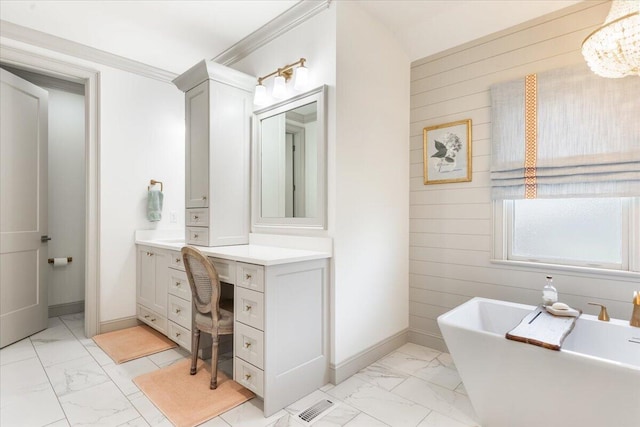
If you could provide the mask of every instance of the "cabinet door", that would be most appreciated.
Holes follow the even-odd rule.
[[[154,310],[165,317],[167,313],[168,286],[170,278],[169,269],[169,254],[166,252],[160,251],[156,249],[153,252],[152,258],[154,258],[155,265],[154,266],[155,271]]]
[[[155,297],[155,261],[152,255],[152,249],[148,247],[138,247],[137,252],[137,302],[149,309],[153,309]]]
[[[138,263],[137,270],[137,302],[143,306],[163,316],[166,316],[168,283],[169,277],[168,272],[169,259],[167,253],[154,248],[144,247],[138,247],[137,254],[137,259]]]
[[[210,137],[209,124],[209,82],[207,80],[185,93],[186,110],[186,208],[200,208],[209,206],[209,141]]]

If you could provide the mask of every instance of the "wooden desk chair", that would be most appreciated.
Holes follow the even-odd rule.
[[[221,287],[217,271],[207,257],[194,247],[186,246],[181,250],[186,271],[192,294],[193,307],[192,314],[192,339],[191,350],[192,354],[190,374],[196,374],[197,358],[201,331],[210,334],[212,338],[211,378],[210,389],[217,389],[217,371],[219,336],[233,334],[233,324],[234,320],[232,304],[224,304],[221,309],[220,300]]]

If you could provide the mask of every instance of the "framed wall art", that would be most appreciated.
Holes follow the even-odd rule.
[[[459,182],[468,182],[472,180],[472,156],[471,119],[467,119],[423,128],[423,152],[424,184],[437,184]]]

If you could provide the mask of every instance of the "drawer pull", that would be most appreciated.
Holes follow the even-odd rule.
[[[245,348],[248,349],[251,347],[251,343],[249,342],[245,342],[244,345]]]
[[[147,319],[151,316],[149,315],[144,315],[144,318]]]
[[[245,279],[248,280],[250,280],[252,277],[252,275],[248,273],[245,274]]]
[[[180,331],[179,333],[178,331],[175,335],[176,338],[180,337],[181,335]]]
[[[194,220],[198,220],[199,218],[199,216],[198,215],[194,215]]]
[[[252,307],[251,305],[245,305],[245,311],[251,311]]]
[[[175,313],[178,314],[182,311],[179,309],[175,309]]]
[[[176,283],[175,281],[175,286],[178,287],[182,286],[181,285],[181,282],[177,281]]]
[[[151,321],[154,322],[156,321],[156,318],[151,318]]]
[[[194,234],[194,239],[198,239],[198,234],[196,234],[198,233]]]
[[[148,256],[152,256],[155,254],[151,252],[146,252],[146,255]]]
[[[176,258],[175,261],[178,265],[181,261],[181,259],[180,258]]]
[[[246,381],[249,381],[251,378],[252,377],[251,374],[245,374],[245,376],[244,376]]]
[[[207,200],[207,196],[202,196],[202,200]]]

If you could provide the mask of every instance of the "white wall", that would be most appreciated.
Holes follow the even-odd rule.
[[[335,270],[335,361],[339,363],[407,328],[408,324],[408,251],[409,127],[409,60],[391,34],[353,2],[337,2],[337,46],[336,117],[335,172],[334,179],[335,203],[333,207]]]
[[[53,238],[48,244],[48,257],[72,257],[73,261],[66,266],[54,268],[50,266],[48,291],[49,299],[49,306],[83,301],[85,288],[85,161],[85,149],[84,96],[60,90],[45,87],[49,94],[49,139],[48,162],[49,172],[48,191],[49,201],[48,205],[49,235]]]
[[[3,37],[0,42],[4,46],[18,48],[30,54],[64,62],[99,72],[99,127],[100,233],[99,264],[100,268],[99,321],[103,322],[135,317],[136,267],[134,231],[141,229],[183,229],[184,219],[184,178],[185,174],[184,149],[184,95],[172,83],[160,81],[104,65],[91,62],[43,48]],[[165,196],[162,222],[149,223],[146,218],[146,201],[147,187],[151,178],[164,182]],[[169,214],[176,211],[177,223],[169,223]]]
[[[411,63],[411,164],[410,313],[411,341],[445,349],[436,320],[439,315],[475,296],[492,298],[535,305],[540,302],[546,274],[552,274],[561,300],[590,314],[597,314],[597,308],[586,305],[589,300],[606,304],[612,317],[628,319],[632,309],[632,291],[639,289],[638,278],[603,274],[588,274],[545,268],[536,269],[495,264],[490,261],[493,238],[490,192],[491,119],[489,86],[495,83],[520,78],[524,75],[584,62],[580,49],[581,41],[603,21],[610,7],[609,3],[585,2],[447,51]],[[473,120],[473,182],[424,186],[423,182],[422,145],[422,131],[424,127],[469,118]]]
[[[105,67],[101,69],[100,170],[101,194],[100,291],[100,320],[104,321],[123,318],[135,315],[136,256],[133,236],[136,229],[172,229],[183,228],[184,220],[185,139],[184,110],[184,94],[171,84],[161,82],[133,74]],[[151,178],[164,183],[164,204],[162,221],[152,224],[146,218],[147,187]],[[169,223],[169,215],[173,210],[176,214],[178,223]]]
[[[315,85],[328,84],[328,235],[334,238],[335,255],[332,261],[332,352],[331,363],[335,367],[373,346],[408,328],[408,216],[409,162],[408,149],[409,61],[389,32],[352,2],[336,2],[324,11],[233,65],[237,69],[253,75],[264,75],[300,57],[306,57]]]

